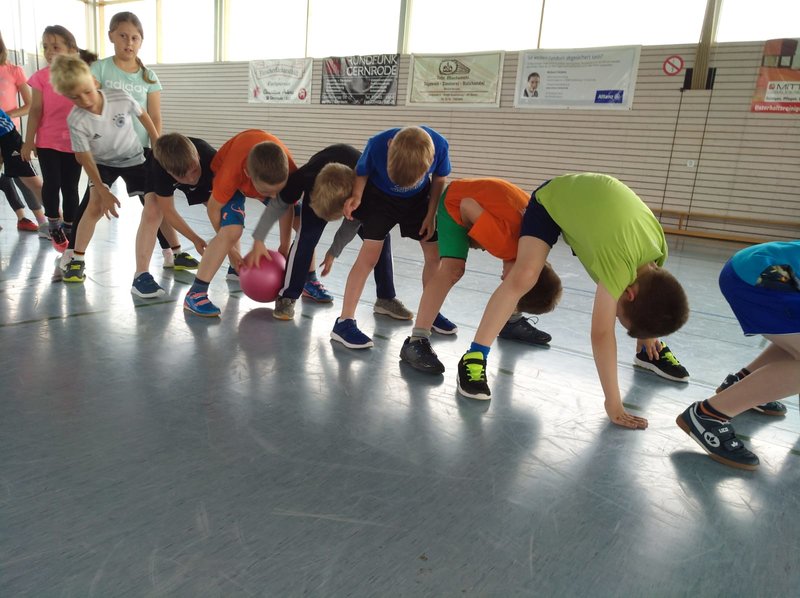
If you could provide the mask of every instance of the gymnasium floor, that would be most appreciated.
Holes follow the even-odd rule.
[[[359,325],[376,340],[373,350],[350,351],[328,340],[358,243],[345,250],[326,283],[337,299],[332,307],[303,302],[293,323],[273,320],[270,306],[254,303],[218,274],[210,296],[224,311],[220,321],[187,316],[180,305],[193,275],[162,270],[158,251],[150,269],[169,295],[157,300],[138,300],[130,294],[138,203],[124,202],[120,220],[99,225],[87,257],[88,280],[82,286],[51,282],[56,252],[33,234],[16,232],[12,211],[3,203],[0,216],[0,596],[797,596],[800,585],[800,423],[797,398],[788,399],[785,420],[745,413],[735,424],[763,464],[754,474],[713,463],[673,422],[691,401],[707,397],[726,374],[746,364],[760,350],[760,339],[743,337],[715,282],[720,267],[738,245],[670,237],[670,268],[686,286],[693,310],[687,327],[666,340],[693,376],[684,386],[632,369],[633,345],[619,330],[620,382],[627,407],[651,420],[648,431],[625,431],[607,423],[588,339],[593,284],[562,242],[551,260],[566,286],[561,306],[538,323],[555,337],[549,350],[499,340],[490,356],[489,372],[494,398],[490,403],[459,399],[455,391],[455,364],[471,339],[485,303],[498,281],[499,265],[490,256],[473,251],[464,280],[454,289],[443,311],[461,328],[457,338],[435,337],[434,346],[448,369],[443,377],[429,377],[399,366],[398,353],[411,325],[371,314],[375,288],[370,280],[358,310]],[[415,310],[420,293],[421,254],[416,244],[395,239],[395,272],[399,298]],[[197,230],[208,232],[203,209],[180,208]],[[250,231],[260,206],[248,202]]]

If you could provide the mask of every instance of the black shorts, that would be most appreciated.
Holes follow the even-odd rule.
[[[561,232],[560,228],[540,202],[536,199],[536,192],[550,182],[548,180],[536,189],[533,193],[523,216],[520,231],[520,237],[525,236],[532,236],[541,239],[551,247],[555,245]]]
[[[22,159],[20,151],[22,146],[22,138],[17,130],[13,129],[0,138],[0,149],[5,167],[5,175],[12,178],[17,177],[31,177],[36,176],[36,173],[30,164]]]
[[[135,166],[125,167],[116,167],[98,164],[97,166],[102,182],[110,187],[118,178],[122,178],[126,185],[129,196],[143,196],[146,188],[146,162]]]
[[[407,198],[394,197],[384,193],[372,184],[368,182],[363,194],[361,204],[353,213],[353,217],[361,221],[364,239],[382,241],[395,225],[399,225],[402,236],[416,240],[422,239],[419,233],[428,211],[429,202],[430,182],[414,196]],[[433,242],[438,241],[435,233],[428,241]]]

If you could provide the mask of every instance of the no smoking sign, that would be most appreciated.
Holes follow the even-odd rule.
[[[662,66],[663,72],[668,76],[674,76],[679,74],[683,70],[684,66],[684,60],[681,56],[677,55],[673,55],[666,58]]]

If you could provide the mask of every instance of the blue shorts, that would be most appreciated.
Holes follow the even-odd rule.
[[[245,196],[238,190],[227,203],[222,207],[221,214],[220,227],[235,225],[244,226],[245,212]]]
[[[800,292],[776,290],[748,284],[737,275],[729,260],[723,268],[719,277],[719,286],[741,326],[745,335],[782,334],[800,334]]]
[[[544,241],[551,247],[555,245],[561,232],[560,228],[540,202],[536,199],[536,192],[551,181],[548,180],[537,188],[533,193],[526,209],[523,215],[520,231],[520,237],[527,236],[532,236],[540,239]]]

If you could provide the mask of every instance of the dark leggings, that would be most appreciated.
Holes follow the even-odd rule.
[[[30,210],[34,211],[41,208],[38,200],[33,192],[26,185],[16,178],[12,178],[2,174],[0,177],[0,190],[5,194],[10,206],[15,212],[20,209],[24,209],[24,205],[21,200],[18,191],[21,192]]]
[[[46,216],[50,219],[59,219],[59,205],[62,198],[63,221],[73,223],[77,212],[79,199],[78,186],[81,173],[81,166],[76,160],[74,154],[46,148],[37,148],[37,152],[43,180],[42,196]]]
[[[312,255],[328,222],[316,216],[305,200],[301,207],[301,221],[300,228],[290,251],[287,263],[284,285],[280,292],[281,297],[296,299],[301,295],[311,261]],[[396,295],[393,279],[393,270],[390,235],[387,235],[378,261],[374,269],[374,277],[376,284],[376,294],[378,298],[387,299],[393,299]]]

